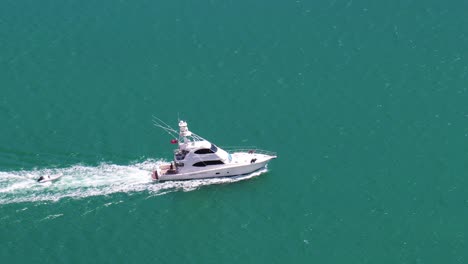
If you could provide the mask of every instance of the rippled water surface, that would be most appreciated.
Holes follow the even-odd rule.
[[[0,4],[0,254],[2,263],[466,263],[468,259],[467,225],[468,121],[467,3],[463,1],[398,1],[384,2],[363,0],[297,1],[108,1],[58,1],[4,0]],[[157,183],[151,182],[150,172],[158,163],[172,159],[172,147],[169,136],[152,125],[153,114],[175,127],[179,118],[188,121],[190,129],[220,146],[253,146],[279,153],[265,170],[237,178]],[[62,177],[53,183],[37,184],[36,178],[49,175]]]

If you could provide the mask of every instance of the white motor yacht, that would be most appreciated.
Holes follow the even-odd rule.
[[[222,177],[226,177],[247,174],[265,167],[270,160],[277,158],[276,153],[260,150],[255,148],[235,149],[228,151],[217,146],[205,139],[189,131],[186,121],[179,121],[179,131],[175,130],[159,119],[156,118],[155,125],[163,129],[174,138],[170,142],[179,146],[174,151],[174,159],[169,163],[159,165],[152,173],[152,179],[155,181],[166,181],[196,179]]]

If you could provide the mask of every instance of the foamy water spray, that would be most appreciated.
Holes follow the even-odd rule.
[[[206,185],[230,183],[248,179],[259,175],[267,171],[266,168],[256,172],[247,175],[224,178],[197,180],[174,182],[154,183],[151,179],[151,172],[156,166],[163,162],[162,160],[147,160],[143,162],[129,165],[102,164],[96,167],[77,165],[66,168],[29,170],[6,172],[0,172],[0,204],[42,201],[57,201],[65,197],[76,198],[82,198],[92,196],[104,195],[121,192],[129,193],[134,192],[147,191],[152,195],[161,195],[169,192],[181,190],[184,191],[191,191]],[[42,183],[36,181],[40,176],[55,175],[63,175],[60,179],[54,182]]]

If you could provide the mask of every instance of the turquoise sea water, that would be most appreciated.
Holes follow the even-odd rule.
[[[467,1],[459,1],[323,1],[49,1],[3,0],[0,4],[0,255],[2,263],[459,263],[468,263],[468,154],[468,30]],[[264,170],[241,178],[151,184],[150,171],[157,163],[171,159],[170,138],[151,124],[152,114],[175,126],[178,117],[188,121],[190,129],[221,146],[253,145],[278,152],[279,157]],[[60,174],[64,176],[54,184],[38,185],[33,180],[47,174]]]

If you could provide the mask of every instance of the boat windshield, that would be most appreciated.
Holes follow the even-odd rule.
[[[216,153],[218,149],[214,144],[211,144],[210,150],[214,153]]]

